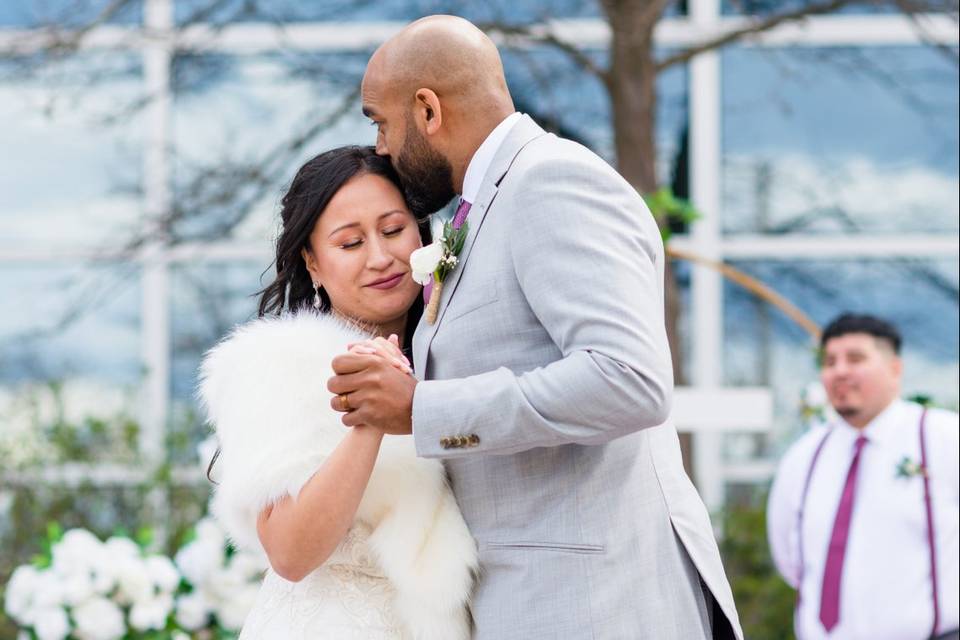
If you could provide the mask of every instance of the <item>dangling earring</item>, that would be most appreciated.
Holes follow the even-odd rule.
[[[322,302],[319,294],[320,286],[315,280],[313,286],[314,291],[313,306],[318,312],[321,308]]]

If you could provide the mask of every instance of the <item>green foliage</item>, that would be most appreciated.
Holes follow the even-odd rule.
[[[753,640],[793,640],[793,612],[795,600],[795,591],[781,579],[774,566],[769,551],[766,534],[766,492],[759,492],[743,504],[729,504],[722,514],[723,537],[720,542],[720,548],[726,570],[730,580],[745,636]]]
[[[672,224],[678,224],[687,225],[702,217],[690,201],[676,197],[670,187],[661,187],[655,191],[644,195],[644,200],[660,227],[663,241],[666,244],[670,238]]]
[[[468,232],[468,223],[464,223],[459,229],[454,229],[452,223],[446,222],[443,228],[442,239],[442,243],[445,249],[444,256],[459,256],[463,248]],[[436,278],[441,282],[445,279],[447,275],[454,267],[456,263],[448,263],[442,258],[435,272]]]
[[[932,396],[928,394],[917,393],[906,398],[909,401],[914,402],[922,406],[927,407],[931,407],[935,406],[935,402]]]

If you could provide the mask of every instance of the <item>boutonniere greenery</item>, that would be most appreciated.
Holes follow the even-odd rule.
[[[925,467],[907,456],[904,456],[897,465],[896,469],[898,478],[906,478],[908,479],[915,476],[926,476],[926,471]]]
[[[428,245],[413,252],[410,257],[410,263],[413,280],[424,286],[432,280],[433,284],[425,313],[428,323],[432,324],[436,321],[443,284],[446,278],[456,267],[467,236],[468,225],[464,223],[458,230],[449,222],[444,224],[441,238]]]

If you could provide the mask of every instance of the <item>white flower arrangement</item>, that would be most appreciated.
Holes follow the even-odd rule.
[[[114,537],[103,543],[86,529],[71,529],[51,545],[49,557],[41,560],[40,566],[22,565],[15,570],[6,588],[5,609],[10,618],[25,631],[31,631],[38,640],[118,640],[133,632],[159,631],[166,629],[173,610],[173,598],[180,585],[180,576],[172,562],[162,555],[148,554],[128,538]]]
[[[163,555],[147,553],[131,539],[117,536],[102,542],[86,529],[72,529],[61,535],[53,529],[50,553],[35,564],[21,565],[13,573],[5,588],[5,612],[21,630],[22,637],[40,640],[117,640],[131,638],[160,638],[223,637],[224,633],[239,631],[254,602],[265,567],[262,560],[248,553],[232,552],[223,531],[210,519],[204,519],[196,526],[196,537],[176,554],[176,562]]]
[[[183,593],[178,597],[176,605],[176,622],[184,631],[195,631],[213,626],[228,631],[239,631],[256,598],[266,565],[262,558],[248,552],[235,551],[230,547],[225,531],[211,518],[204,518],[196,526],[194,539],[177,552],[175,562],[187,586]]]
[[[23,385],[16,388],[0,388],[0,457],[7,469],[15,469],[61,463],[67,455],[79,453],[75,450],[65,451],[60,445],[64,439],[76,443],[87,443],[83,455],[95,451],[98,459],[129,462],[137,451],[129,430],[137,428],[133,418],[135,402],[133,392],[83,379],[71,379],[63,382]]]

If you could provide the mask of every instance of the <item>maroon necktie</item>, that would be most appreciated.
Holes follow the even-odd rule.
[[[839,606],[841,579],[844,559],[855,496],[858,469],[862,450],[868,439],[860,435],[855,442],[854,453],[848,472],[835,519],[829,545],[821,592],[820,619],[825,629],[829,632],[836,626],[839,620]]]

